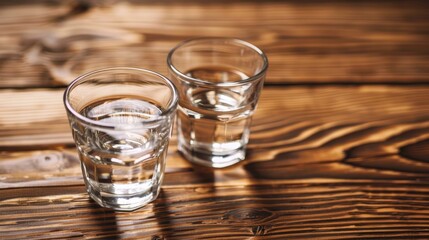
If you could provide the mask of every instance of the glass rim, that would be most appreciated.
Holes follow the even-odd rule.
[[[75,110],[71,105],[69,100],[69,96],[73,88],[84,82],[87,77],[100,73],[108,72],[117,70],[122,71],[131,71],[138,72],[155,76],[163,80],[169,86],[172,91],[172,98],[173,100],[161,114],[154,119],[148,120],[141,119],[138,123],[143,123],[152,124],[164,119],[175,111],[177,107],[179,98],[178,91],[174,84],[166,77],[161,74],[151,70],[141,68],[133,67],[109,67],[95,70],[88,72],[79,76],[70,83],[66,89],[63,95],[63,99],[66,110],[71,114],[79,119],[80,121],[89,126],[101,128],[106,128],[114,130],[117,130],[117,126],[121,125],[123,124],[110,124],[92,120],[84,116]],[[140,128],[146,128],[140,124],[126,124],[127,126],[133,127],[129,129],[133,129]],[[129,130],[128,127],[124,130]]]
[[[190,82],[202,85],[208,85],[222,87],[228,87],[239,86],[256,80],[261,78],[265,73],[268,68],[268,59],[265,53],[260,49],[254,45],[246,41],[237,38],[219,37],[204,37],[200,38],[194,38],[183,41],[170,50],[167,57],[167,67],[171,70],[181,78],[186,80]],[[178,70],[174,65],[172,61],[172,58],[175,52],[180,48],[190,43],[195,42],[202,42],[204,41],[228,41],[232,43],[237,43],[240,45],[247,47],[257,53],[261,57],[263,61],[263,65],[260,71],[247,78],[238,81],[232,82],[226,82],[216,83],[191,77]]]

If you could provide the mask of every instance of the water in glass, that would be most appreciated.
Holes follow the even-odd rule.
[[[149,202],[156,198],[163,176],[164,161],[167,150],[170,131],[169,126],[158,122],[153,126],[137,129],[128,129],[127,126],[135,126],[143,121],[155,119],[162,113],[162,108],[158,105],[141,98],[120,96],[120,98],[114,98],[104,99],[88,105],[81,110],[80,114],[92,120],[119,126],[112,131],[94,128],[73,129],[82,163],[82,169],[89,194],[100,204],[112,207],[117,206],[117,209],[132,209],[142,205],[142,202]]]
[[[221,167],[228,166],[245,158],[245,149],[248,139],[251,117],[254,107],[250,104],[243,104],[243,100],[244,96],[238,92],[231,89],[218,88],[190,88],[185,95],[180,96],[180,104],[178,114],[178,127],[179,149],[188,159],[192,159],[205,165],[210,165],[214,167]],[[190,70],[186,74],[191,77],[217,83],[224,82],[233,82],[248,78],[245,73],[232,68],[216,67],[201,67]],[[257,102],[249,100],[250,103]]]

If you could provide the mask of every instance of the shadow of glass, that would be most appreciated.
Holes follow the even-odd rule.
[[[121,234],[118,228],[117,221],[117,215],[118,213],[111,209],[105,208],[100,206],[93,200],[88,196],[88,200],[90,203],[88,209],[90,217],[94,220],[94,227],[92,231],[87,234],[97,237],[91,239],[110,239],[112,240],[121,239]],[[95,233],[90,233],[93,231]]]

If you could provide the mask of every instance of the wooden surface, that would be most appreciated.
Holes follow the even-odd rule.
[[[427,82],[429,54],[428,42],[429,6],[423,1],[383,1],[378,4],[373,1],[355,1],[351,3],[340,1],[195,1],[147,1],[136,4],[117,1],[38,1],[37,5],[17,0],[0,6],[0,86],[15,87],[64,85],[82,72],[106,66],[142,66],[166,73],[166,53],[181,40],[193,37],[206,36],[238,37],[251,42],[265,50],[270,60],[269,83],[327,83],[420,82]]]
[[[0,239],[306,239],[429,239],[429,4],[424,1],[147,1],[134,2],[112,1],[30,1],[0,1]],[[108,66],[133,66],[149,68],[166,73],[165,57],[169,49],[182,40],[199,36],[225,36],[242,38],[259,46],[267,53],[271,65],[254,120],[246,161],[236,166],[216,171],[188,164],[176,151],[176,135],[171,141],[165,179],[160,196],[156,201],[134,212],[121,213],[100,207],[88,198],[81,175],[80,164],[71,136],[62,101],[62,94],[67,83],[76,76],[92,69]]]

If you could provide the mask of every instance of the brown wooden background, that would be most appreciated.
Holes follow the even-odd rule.
[[[305,239],[429,239],[429,3],[425,1],[188,1],[20,1],[0,1],[0,239]],[[117,213],[97,206],[85,193],[79,162],[70,133],[61,97],[65,87],[74,77],[90,70],[111,66],[132,66],[148,68],[166,74],[166,53],[181,40],[201,36],[218,36],[237,37],[255,44],[266,52],[270,61],[270,67],[258,110],[254,118],[247,159],[243,164],[227,169],[214,171],[187,163],[176,151],[176,138],[172,139],[162,195],[153,203],[132,213]]]

